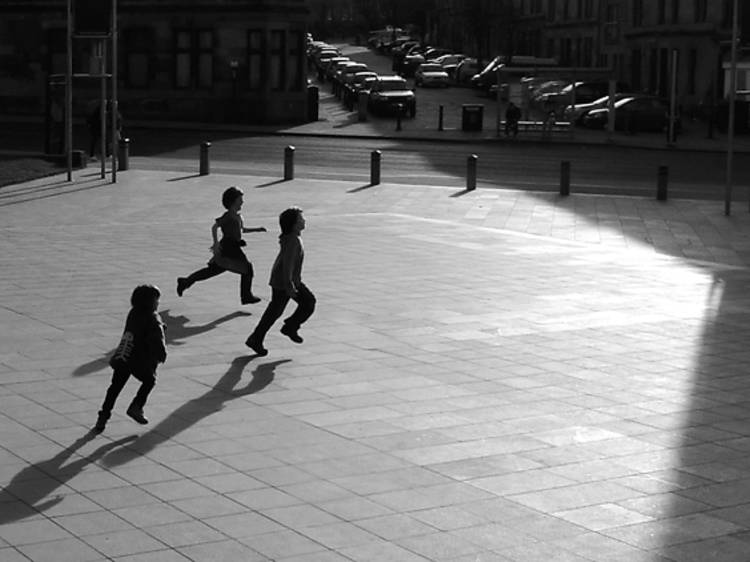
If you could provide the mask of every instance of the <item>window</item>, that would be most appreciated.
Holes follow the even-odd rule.
[[[248,89],[252,91],[256,91],[261,89],[263,72],[262,64],[263,58],[263,30],[248,30],[247,48],[248,48],[247,58],[248,64]]]
[[[726,28],[731,29],[733,25],[733,0],[724,0],[722,10],[722,27]]]
[[[123,68],[124,80],[127,86],[137,88],[145,88],[149,86],[151,73],[150,70],[150,54],[154,49],[154,37],[153,30],[146,28],[132,28],[130,29],[125,29],[123,34],[124,52],[123,54],[124,60]]]
[[[707,13],[707,0],[695,0],[695,15],[694,13],[696,23],[702,23],[706,21]]]
[[[657,9],[657,24],[662,25],[666,24],[666,0],[658,0]]]
[[[570,0],[563,0],[563,12],[562,19],[564,20],[568,20],[570,16]]]
[[[285,30],[271,30],[270,37],[269,81],[271,90],[284,90],[285,68]]]
[[[177,30],[175,37],[175,86],[182,89],[195,88],[210,88],[213,84],[213,33],[209,30]]]
[[[290,31],[288,35],[289,37],[289,58],[287,68],[287,84],[290,90],[295,91],[299,91],[302,87],[302,79],[304,72],[302,64],[303,40],[301,31]]]
[[[48,59],[47,68],[49,74],[65,74],[67,69],[67,45],[66,41],[67,31],[63,28],[52,28],[47,30]]]
[[[688,53],[688,85],[687,83],[688,94],[696,94],[696,85],[697,53],[697,49],[691,48]]]
[[[638,27],[642,26],[643,20],[643,0],[633,0],[632,10],[633,8],[632,18],[634,27]]]
[[[680,15],[680,0],[672,0],[672,14],[671,19],[673,24],[679,23]]]
[[[553,22],[556,18],[556,13],[557,9],[556,0],[548,0],[547,3],[548,19]]]

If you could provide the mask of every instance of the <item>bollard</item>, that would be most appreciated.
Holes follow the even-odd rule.
[[[443,131],[444,129],[444,124],[443,126],[444,120],[444,106],[440,104],[439,109],[438,132],[439,131]]]
[[[200,146],[200,156],[199,175],[208,175],[210,170],[209,159],[209,149],[212,143],[208,142],[203,142]]]
[[[658,166],[657,183],[657,201],[667,201],[668,170],[668,166]]]
[[[467,159],[467,173],[466,190],[468,191],[476,189],[477,164],[478,156],[475,154],[471,154]]]
[[[285,148],[284,161],[284,180],[290,180],[294,179],[294,157],[295,147],[290,145]]]
[[[118,143],[118,170],[125,171],[129,169],[129,150],[130,138],[122,138]]]
[[[570,161],[561,161],[560,180],[560,196],[568,196],[570,193]]]
[[[381,162],[381,151],[377,150],[373,150],[371,154],[371,162],[370,181],[370,185],[376,185],[380,184],[380,180],[381,172],[380,174]]]
[[[402,129],[402,116],[404,111],[404,107],[403,104],[398,104],[397,107],[397,112],[396,131],[401,131]]]

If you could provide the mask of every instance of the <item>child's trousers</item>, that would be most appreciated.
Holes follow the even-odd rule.
[[[99,413],[99,419],[107,420],[111,417],[111,412],[120,393],[131,375],[140,380],[141,385],[130,405],[128,409],[132,409],[142,411],[149,395],[155,385],[156,380],[155,373],[140,373],[136,375],[127,369],[115,369],[101,409]]]

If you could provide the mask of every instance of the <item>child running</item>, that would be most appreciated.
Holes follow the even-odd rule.
[[[151,285],[141,285],[135,288],[131,296],[131,309],[127,317],[125,328],[119,344],[110,361],[113,372],[111,383],[108,389],[94,428],[95,433],[100,433],[104,430],[118,396],[131,375],[140,381],[141,385],[126,412],[128,416],[141,424],[147,424],[148,420],[144,416],[143,410],[149,394],[155,385],[157,364],[165,362],[167,355],[164,327],[157,312],[160,296],[158,287]]]
[[[259,232],[266,232],[265,227],[245,228],[240,212],[243,202],[243,192],[235,187],[230,187],[222,194],[222,204],[227,210],[224,214],[216,219],[211,231],[213,242],[212,248],[213,256],[205,267],[192,273],[187,277],[178,277],[177,282],[177,294],[181,297],[185,291],[196,282],[214,277],[226,271],[230,271],[241,275],[240,288],[240,300],[243,305],[256,303],[261,300],[252,293],[252,283],[254,274],[252,265],[241,248],[247,244],[242,238],[242,233]],[[222,239],[218,239],[218,229],[222,230]]]
[[[279,237],[280,249],[272,268],[269,284],[272,288],[272,297],[256,328],[246,340],[246,344],[259,356],[265,356],[268,352],[263,345],[265,335],[274,323],[282,314],[290,299],[297,301],[297,307],[293,314],[285,319],[280,332],[296,343],[302,343],[303,339],[298,333],[299,328],[314,312],[316,301],[315,297],[302,281],[301,276],[304,253],[301,234],[305,227],[305,220],[301,209],[292,206],[281,213],[279,219],[281,233]]]

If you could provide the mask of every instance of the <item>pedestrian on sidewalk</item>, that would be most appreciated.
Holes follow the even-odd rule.
[[[296,300],[297,305],[295,312],[285,319],[280,332],[296,343],[303,343],[303,338],[298,334],[299,327],[314,313],[316,298],[303,282],[301,277],[304,254],[301,233],[305,226],[305,221],[302,210],[292,206],[281,213],[279,219],[281,233],[279,237],[280,249],[272,268],[269,283],[272,289],[272,297],[257,326],[247,339],[245,344],[262,357],[268,353],[263,344],[267,332],[284,311],[290,299]]]
[[[163,324],[157,312],[161,292],[155,285],[141,285],[135,288],[131,296],[131,307],[120,342],[109,363],[113,370],[112,378],[94,428],[95,433],[100,433],[104,430],[118,396],[131,375],[142,383],[125,414],[140,424],[148,424],[143,412],[146,401],[156,382],[156,369],[158,364],[165,362],[167,356],[166,343]]]
[[[514,139],[517,137],[519,128],[519,123],[521,116],[521,111],[519,107],[515,105],[515,103],[510,101],[505,113],[505,136],[507,137],[511,132]]]
[[[228,210],[214,221],[211,231],[213,242],[212,246],[213,256],[205,267],[192,273],[187,277],[177,277],[177,294],[181,297],[185,291],[196,282],[214,277],[226,271],[230,271],[241,275],[240,286],[240,300],[243,305],[256,303],[261,300],[252,293],[252,284],[254,273],[252,265],[242,249],[247,244],[242,238],[242,233],[259,232],[266,232],[266,227],[257,227],[251,228],[245,227],[240,211],[243,204],[243,192],[234,186],[223,191],[222,204]],[[218,239],[218,229],[222,230],[222,239]]]

